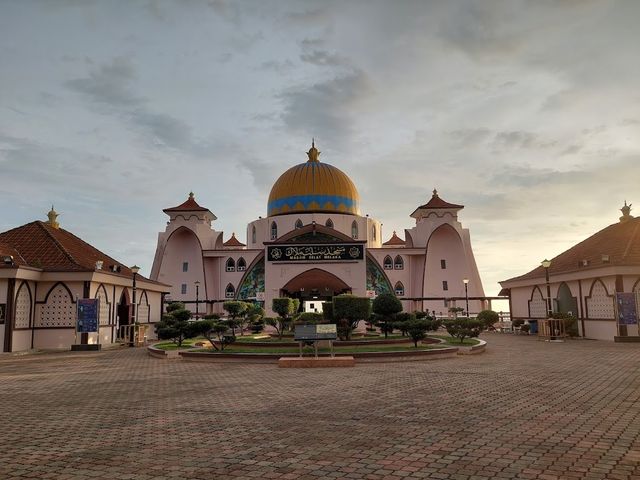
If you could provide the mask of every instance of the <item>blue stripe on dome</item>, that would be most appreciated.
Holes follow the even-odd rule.
[[[268,205],[268,211],[270,212],[274,209],[281,210],[285,205],[292,209],[299,203],[301,203],[305,209],[310,208],[311,203],[317,203],[319,207],[316,207],[320,210],[323,210],[325,204],[329,202],[334,205],[335,210],[338,210],[339,204],[343,204],[349,209],[357,209],[357,200],[348,197],[333,195],[323,195],[311,194],[309,195],[298,195],[272,200]]]

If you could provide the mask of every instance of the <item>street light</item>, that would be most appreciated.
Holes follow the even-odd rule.
[[[136,278],[138,273],[140,269],[137,265],[133,265],[130,269],[133,275],[133,290],[132,288],[133,294],[132,296],[133,300],[133,325],[135,325],[137,318],[137,313],[136,290]],[[134,344],[134,329],[130,329],[130,343],[132,347]]]
[[[199,318],[199,287],[200,283],[197,279],[194,283],[196,288],[196,313],[195,311],[196,320],[200,319]]]
[[[465,296],[466,312],[466,316],[469,317],[469,311],[468,292],[468,286],[469,280],[468,278],[464,278],[463,281],[465,289]]]
[[[548,318],[552,317],[552,313],[551,296],[550,290],[549,273],[549,268],[551,264],[550,260],[545,259],[541,262],[541,266],[545,269],[545,275],[547,294],[547,312]]]

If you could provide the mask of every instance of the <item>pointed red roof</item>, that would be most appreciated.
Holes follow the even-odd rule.
[[[463,205],[453,204],[445,201],[440,198],[436,189],[434,189],[433,194],[430,200],[425,204],[417,208],[420,209],[461,209],[465,207]]]
[[[552,259],[549,269],[550,275],[559,274],[611,265],[616,266],[640,266],[640,218],[627,217],[624,221],[608,226]],[[544,268],[539,266],[526,274],[506,280],[504,282],[534,278],[540,278],[545,276]]]
[[[235,231],[232,235],[230,239],[223,243],[223,246],[228,247],[242,247],[246,246],[246,245],[240,242],[235,236]]]
[[[27,263],[17,250],[16,250],[10,245],[4,242],[0,242],[0,268],[11,268],[17,266],[23,266],[27,265]],[[6,263],[3,261],[3,257],[12,257],[12,263]]]
[[[184,211],[209,211],[209,209],[203,207],[198,204],[195,199],[193,192],[190,192],[187,200],[181,204],[175,207],[164,209],[163,212]]]
[[[133,275],[128,267],[90,245],[71,233],[61,228],[54,228],[48,222],[35,221],[0,234],[0,251],[13,256],[15,264],[28,266],[46,271],[95,271],[97,261],[102,261],[104,272],[115,273],[109,270],[112,265],[118,268],[117,274],[129,277]]]
[[[392,236],[388,241],[383,243],[384,246],[404,246],[406,242],[396,235],[396,231],[393,231],[393,235]]]

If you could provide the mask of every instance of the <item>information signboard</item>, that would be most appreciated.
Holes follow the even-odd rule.
[[[324,244],[322,245],[277,245],[268,246],[267,251],[267,260],[273,262],[321,261],[355,261],[364,259],[364,246],[361,244]]]
[[[616,297],[618,317],[618,324],[623,325],[636,325],[638,321],[636,299],[636,295],[633,293],[616,293]]]
[[[337,329],[336,324],[306,324],[304,325],[296,325],[295,330],[295,341],[307,341],[330,340],[337,340]]]
[[[77,299],[77,318],[76,331],[79,333],[83,333],[98,332],[99,299]]]

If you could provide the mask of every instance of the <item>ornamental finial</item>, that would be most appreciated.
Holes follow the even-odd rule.
[[[57,221],[57,217],[60,215],[54,210],[54,206],[52,204],[51,210],[47,213],[48,219],[48,223],[51,227],[55,229],[59,229],[59,224]]]
[[[627,203],[625,199],[624,204],[624,205],[620,210],[623,215],[618,219],[622,222],[625,222],[633,218],[634,218],[630,213],[632,204],[627,205]]]
[[[307,153],[309,162],[319,162],[318,158],[321,152],[316,149],[315,144],[315,140],[316,139],[312,138],[312,145],[310,149]]]
[[[189,198],[192,199],[194,198],[194,193],[192,190],[189,194]]]
[[[435,187],[433,191],[432,194],[433,192],[433,197],[438,197],[438,193],[436,188]]]

